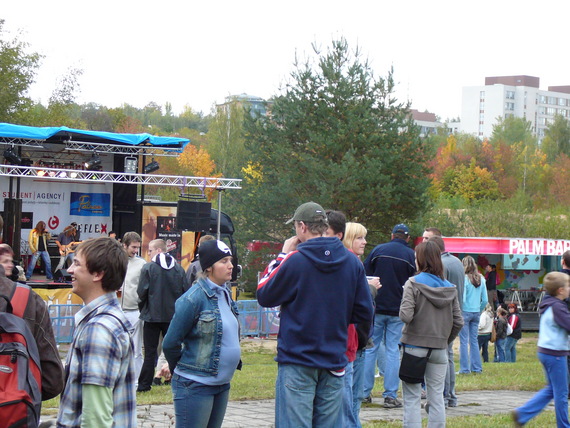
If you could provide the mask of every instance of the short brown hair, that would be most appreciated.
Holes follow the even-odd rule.
[[[438,245],[431,240],[418,244],[415,249],[416,255],[416,260],[419,272],[424,272],[432,274],[444,279],[444,271],[441,259],[441,253]]]
[[[437,244],[440,250],[440,252],[445,252],[445,245],[444,241],[442,237],[438,235],[435,235],[431,237],[430,236],[429,240]]]
[[[142,242],[141,236],[136,232],[132,231],[129,231],[124,234],[122,241],[125,247],[129,247],[132,243],[137,242]]]
[[[0,244],[0,256],[5,255],[3,254],[8,254],[11,256],[15,255],[14,254],[13,250],[8,244],[2,243],[4,244]]]
[[[91,274],[103,272],[102,285],[103,290],[107,292],[115,291],[121,288],[125,278],[128,262],[128,257],[125,251],[119,242],[113,238],[105,237],[84,240],[77,248],[76,252],[84,257],[87,269]]]
[[[327,221],[325,220],[326,221],[314,222],[295,221],[295,223],[299,223],[301,222],[307,226],[308,231],[312,234],[319,235],[323,235],[327,230],[329,226]]]
[[[562,256],[562,259],[566,267],[570,268],[570,250],[568,250],[564,252]]]
[[[424,231],[432,233],[434,236],[438,236],[441,237],[442,235],[441,231],[438,228],[434,227],[429,227],[424,229],[426,230]]]
[[[548,294],[555,297],[557,294],[558,289],[564,287],[564,285],[570,281],[570,276],[562,272],[550,272],[543,278],[543,285],[546,292]]]

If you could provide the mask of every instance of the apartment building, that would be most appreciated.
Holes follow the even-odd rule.
[[[547,91],[539,88],[540,78],[526,75],[517,76],[504,76],[486,77],[484,86],[463,87],[462,96],[461,131],[482,138],[489,138],[499,117],[507,117],[511,116],[524,118],[531,122],[534,135],[541,141],[544,136],[545,130],[557,114],[570,120],[570,86],[549,86]]]

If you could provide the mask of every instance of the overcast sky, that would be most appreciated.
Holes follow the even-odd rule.
[[[45,55],[30,96],[46,104],[58,78],[71,67],[84,69],[78,102],[93,102],[114,108],[125,102],[140,108],[152,101],[162,105],[170,101],[177,114],[186,105],[208,114],[215,103],[221,103],[227,95],[245,93],[266,98],[276,94],[291,72],[296,53],[301,58],[312,54],[311,44],[315,42],[325,48],[334,40],[344,36],[352,47],[359,46],[376,74],[384,77],[393,65],[399,100],[411,100],[412,108],[434,112],[443,119],[460,116],[462,86],[483,85],[485,76],[525,74],[540,77],[541,90],[550,85],[570,85],[570,57],[568,53],[570,1],[480,0],[476,2],[439,0],[385,1],[288,0],[197,1],[185,0],[101,0],[94,2],[71,0],[11,0],[2,0],[0,15],[11,34],[21,29],[20,39],[28,42],[33,50]]]

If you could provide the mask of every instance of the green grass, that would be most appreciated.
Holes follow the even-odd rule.
[[[473,375],[457,375],[456,392],[475,390],[496,390],[500,392],[507,390],[521,390],[536,391],[544,387],[544,378],[542,369],[536,355],[537,333],[525,333],[517,346],[517,363],[483,363],[483,374]],[[230,400],[239,400],[268,399],[274,398],[274,390],[277,371],[277,363],[273,360],[276,354],[275,347],[275,341],[246,340],[242,342],[242,354],[243,368],[234,375],[231,386]],[[137,405],[148,405],[172,403],[171,386],[154,386],[150,392],[137,394]],[[48,401],[44,402],[42,413],[49,414],[56,412],[59,405],[59,397]],[[374,396],[381,397],[381,380],[377,379]],[[500,419],[491,418],[488,423],[499,423]],[[457,359],[459,354],[458,349],[455,354],[456,358],[456,372],[459,366]],[[393,426],[389,425],[370,425],[370,427],[377,426]],[[480,421],[486,421],[482,415]],[[451,426],[468,426],[466,425],[447,425]],[[491,345],[490,355],[494,349]],[[484,425],[489,427],[494,425]]]
[[[446,422],[446,428],[452,428],[478,427],[493,428],[503,428],[513,426],[513,422],[511,418],[510,414],[499,414],[490,416],[482,415],[462,417],[447,417]],[[545,411],[526,424],[524,428],[537,428],[552,427],[556,426],[556,420],[554,411]],[[364,428],[402,428],[402,421],[375,421],[363,425]],[[423,419],[423,426],[427,426],[427,418]]]

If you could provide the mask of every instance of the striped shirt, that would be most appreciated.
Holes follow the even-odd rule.
[[[111,292],[99,297],[82,308],[75,316],[76,327],[73,341],[67,356],[66,365],[67,381],[61,397],[57,426],[63,428],[80,427],[83,403],[82,394],[82,386],[87,384],[113,388],[113,427],[132,428],[137,427],[136,414],[136,397],[133,352],[130,336],[118,319],[120,319],[128,330],[132,328],[123,314],[115,294]]]

